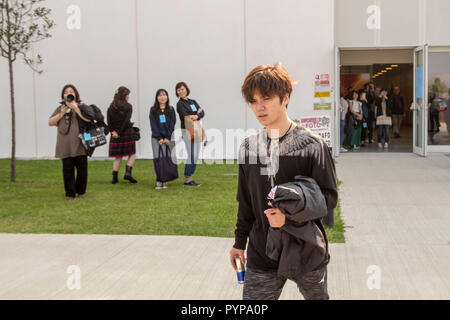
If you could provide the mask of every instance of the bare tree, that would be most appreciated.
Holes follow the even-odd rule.
[[[33,44],[44,39],[51,37],[49,30],[54,27],[54,22],[49,18],[51,10],[47,8],[39,6],[44,0],[0,0],[0,55],[8,60],[10,89],[12,131],[11,170],[10,182],[16,182],[16,176],[15,153],[16,147],[15,120],[14,77],[13,63],[15,62],[18,56],[23,58],[23,61],[35,71],[40,74],[43,71],[37,69],[38,65],[42,64],[42,59],[39,53],[35,59],[30,52]]]

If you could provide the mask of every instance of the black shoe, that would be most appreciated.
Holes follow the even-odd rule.
[[[184,182],[184,185],[190,186],[194,186],[198,187],[202,185],[197,183],[196,182],[192,180],[189,182]]]
[[[118,183],[119,182],[118,179],[118,171],[113,171],[112,173],[113,177],[111,183],[114,184]]]
[[[132,167],[126,166],[126,172],[124,176],[124,179],[130,181],[132,183],[137,183],[137,179],[136,181],[132,176]]]

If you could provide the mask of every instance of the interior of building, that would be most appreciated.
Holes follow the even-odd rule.
[[[414,98],[414,90],[413,86],[414,82],[414,49],[387,49],[365,50],[340,50],[340,84],[341,90],[344,90],[344,95],[347,94],[347,88],[351,87],[355,90],[363,89],[365,83],[370,82],[374,83],[375,88],[385,88],[388,92],[388,96],[392,94],[394,86],[398,86],[403,97],[406,116],[402,122],[399,138],[394,138],[392,125],[390,129],[390,140],[388,149],[379,149],[377,142],[377,132],[375,127],[373,131],[373,142],[353,151],[362,152],[413,152],[413,112],[410,108]]]

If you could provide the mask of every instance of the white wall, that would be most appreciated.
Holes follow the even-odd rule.
[[[448,15],[450,8],[450,1],[446,0],[336,0],[336,45],[340,47],[407,47],[428,44],[432,46],[443,46],[450,45],[450,35],[447,31],[450,26]],[[369,30],[367,26],[369,15],[366,11],[370,5],[377,5],[380,9],[380,29]]]
[[[171,104],[175,107],[178,100],[175,94],[175,84],[181,81],[186,82],[191,91],[190,97],[196,100],[205,111],[205,117],[202,123],[205,129],[216,128],[222,130],[244,128],[244,111],[245,105],[240,95],[240,86],[245,74],[244,45],[244,30],[243,1],[218,0],[174,1],[155,0],[153,1],[138,1],[139,64],[141,116],[141,128],[145,137],[151,136],[148,116],[149,110],[154,101],[156,91],[160,88],[166,89],[169,93]],[[150,138],[142,141],[142,157],[152,157]],[[210,144],[204,152],[205,158],[215,158]],[[180,120],[178,116],[176,127],[180,128]]]
[[[299,82],[294,88],[288,109],[292,118],[315,115],[332,115],[332,111],[313,111],[314,79],[315,74],[329,73],[331,81],[334,76],[334,8],[332,0],[315,1],[301,0],[303,1],[293,0],[275,1],[267,0],[247,0],[247,59],[249,68],[262,64],[274,63],[281,61],[292,78]],[[249,125],[259,127],[250,110],[249,115]]]
[[[286,0],[281,2],[272,0],[171,0],[134,1],[126,0],[47,0],[44,4],[52,9],[52,17],[58,26],[52,31],[53,37],[38,44],[35,51],[44,57],[44,74],[33,78],[32,72],[20,62],[15,64],[17,123],[17,156],[29,158],[53,157],[56,138],[56,128],[47,126],[48,117],[59,103],[61,87],[68,82],[77,85],[84,102],[97,104],[105,113],[118,86],[124,85],[132,89],[131,102],[134,107],[133,121],[141,128],[143,137],[138,144],[138,157],[151,158],[148,112],[158,88],[168,89],[172,105],[176,105],[174,86],[179,81],[186,81],[191,89],[191,96],[204,107],[206,116],[203,122],[205,128],[216,128],[224,134],[226,129],[260,128],[241,96],[240,89],[246,73],[259,64],[269,64],[281,61],[293,78],[299,81],[294,90],[289,109],[292,118],[333,113],[329,111],[313,111],[314,74],[327,72],[333,80],[334,16],[334,1]],[[3,58],[0,62],[0,105],[2,114],[0,128],[2,139],[0,157],[10,157],[10,135],[9,88],[6,63]],[[66,23],[68,16],[66,10],[69,5],[77,5],[81,8],[82,30],[68,30]],[[107,145],[96,150],[95,156],[107,156]],[[205,157],[223,158],[220,153],[215,155],[205,148]]]

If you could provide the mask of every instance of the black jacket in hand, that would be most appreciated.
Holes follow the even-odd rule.
[[[290,278],[294,278],[316,269],[320,268],[329,262],[328,243],[326,235],[321,219],[327,215],[327,206],[325,198],[315,180],[311,178],[303,176],[296,176],[294,182],[278,185],[272,201],[272,206],[281,210],[286,216],[286,223],[280,228],[270,228],[267,236],[266,253],[272,260],[279,261],[278,271],[278,275]]]

